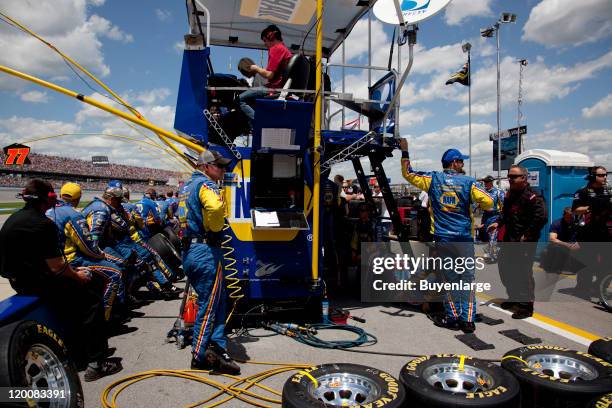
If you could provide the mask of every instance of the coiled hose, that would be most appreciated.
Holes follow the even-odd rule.
[[[233,314],[240,299],[244,297],[238,276],[239,271],[235,266],[237,262],[233,255],[235,249],[229,245],[233,239],[231,232],[227,232],[230,228],[230,226],[226,219],[223,229],[224,233],[221,247],[223,251],[225,274],[225,280],[228,282],[226,287],[229,293],[229,298],[233,300],[232,308],[226,319],[226,324],[228,324]]]
[[[317,333],[322,330],[342,330],[354,333],[358,336],[355,340],[339,340],[333,341],[320,339],[313,331],[297,331],[295,337],[296,340],[304,344],[318,348],[343,349],[368,345],[373,345],[377,343],[377,338],[363,329],[356,326],[343,324],[325,323],[315,324],[307,326],[311,329],[315,329]]]

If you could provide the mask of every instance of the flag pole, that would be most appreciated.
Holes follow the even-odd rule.
[[[468,49],[468,107],[469,113],[468,111],[469,123],[469,154],[470,158],[469,163],[469,176],[472,177],[472,160],[473,162],[472,153],[472,128],[471,105],[471,78],[472,80],[471,73],[471,49]]]

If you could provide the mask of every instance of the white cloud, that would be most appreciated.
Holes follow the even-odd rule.
[[[181,53],[184,51],[185,47],[184,41],[179,41],[175,43],[174,42],[173,48],[177,53]]]
[[[25,102],[36,103],[47,103],[49,100],[48,94],[46,92],[34,91],[28,91],[30,92],[21,93],[20,95],[20,99]]]
[[[67,0],[27,0],[19,1],[3,2],[2,8],[5,13],[39,34],[86,68],[98,75],[105,76],[110,73],[110,67],[105,63],[101,38],[127,43],[133,41],[133,37],[105,19],[95,14],[88,16],[88,5],[98,6],[103,4],[103,1]],[[0,63],[36,76],[55,77],[67,75],[70,71],[60,56],[36,39],[2,23],[0,27]],[[0,89],[21,89],[25,82],[3,75],[0,79]]]
[[[586,107],[582,109],[582,116],[586,118],[591,118],[608,116],[612,116],[612,94],[608,94],[608,95],[599,101],[591,107]]]
[[[445,14],[445,22],[449,25],[459,25],[466,19],[470,17],[482,17],[491,16],[492,14],[491,6],[492,0],[480,0],[476,1],[472,0],[453,0],[446,9]]]
[[[543,0],[532,9],[527,22],[524,27],[523,40],[530,40],[548,47],[570,46],[593,42],[608,37],[612,32],[612,7],[609,0],[583,0],[579,1],[565,0]]]
[[[354,27],[347,39],[345,43],[345,54],[346,62],[354,58],[367,57],[368,49],[368,23],[367,19],[361,19]],[[383,23],[377,20],[373,20],[371,25],[372,53],[372,65],[387,65],[391,38],[385,33]],[[341,46],[331,57],[331,63],[337,63],[341,62]]]
[[[167,88],[158,88],[147,91],[141,92],[135,96],[136,100],[145,104],[149,105],[153,104],[158,103],[166,99],[172,92]]]
[[[172,16],[172,13],[168,10],[156,9],[155,12],[155,14],[158,20],[164,22],[170,20]]]
[[[4,119],[0,119],[0,140],[3,146],[11,143],[18,142],[43,136],[66,133],[76,133],[80,128],[75,124],[51,120],[41,120],[28,117],[23,117],[14,116]],[[50,139],[47,145],[53,145],[55,139]]]
[[[525,103],[542,102],[548,102],[554,99],[562,99],[578,88],[581,81],[593,78],[600,71],[612,67],[612,50],[600,57],[590,61],[577,63],[573,66],[554,65],[548,67],[542,57],[537,57],[535,61],[531,61],[525,69],[523,84],[524,99]],[[495,65],[492,61],[491,64],[484,66],[472,74],[472,113],[476,115],[486,115],[496,111],[496,72]],[[518,90],[518,66],[515,57],[505,57],[501,63],[501,85],[502,105],[508,105],[516,102]],[[469,109],[465,106],[458,114],[467,114]]]
[[[426,109],[410,109],[406,110],[400,110],[399,120],[400,128],[405,129],[421,124],[428,118],[432,116],[432,112]]]

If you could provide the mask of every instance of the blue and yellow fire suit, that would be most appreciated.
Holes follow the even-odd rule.
[[[146,232],[145,237],[144,235],[145,240],[149,238],[153,235],[158,232],[161,226],[161,219],[159,213],[158,207],[155,201],[146,196],[145,195],[142,199],[135,204],[137,211],[145,222]]]
[[[477,185],[475,179],[448,169],[441,172],[416,172],[411,168],[409,159],[403,158],[401,163],[403,176],[408,182],[429,194],[432,231],[436,243],[441,243],[438,247],[438,256],[443,259],[449,257],[456,259],[461,257],[474,259],[474,249],[473,242],[474,224],[471,203],[478,202],[483,210],[491,210],[493,203],[492,198],[482,189]],[[447,292],[445,303],[447,317],[456,320],[472,322],[476,313],[476,306],[473,291],[458,290]],[[443,268],[443,276],[446,282],[452,283],[461,282],[469,283],[473,282],[475,273],[474,268],[465,268],[465,272],[459,274],[454,270]],[[449,245],[450,241],[460,243],[456,245]]]
[[[503,207],[504,196],[504,191],[494,186],[490,189],[485,189],[488,195],[492,198],[493,202],[493,206],[491,210],[483,210],[482,223],[487,228],[492,223],[497,221]]]
[[[193,343],[193,355],[196,360],[204,361],[204,354],[209,342],[215,342],[219,347],[226,348],[227,341],[224,333],[226,313],[223,261],[223,255],[221,247],[221,236],[225,221],[225,204],[221,193],[216,183],[200,171],[195,171],[190,179],[181,191],[179,207],[179,217],[182,235],[189,244],[183,255],[183,269],[198,296],[198,312],[194,326]]]
[[[130,259],[135,252],[136,256],[135,268],[141,273],[144,271],[150,270],[156,282],[159,286],[167,286],[169,282],[165,275],[155,264],[155,259],[151,253],[131,240],[130,235],[130,229],[127,215],[123,209],[114,209],[102,200],[95,198],[83,211],[88,223],[95,244],[104,247],[110,247],[119,254],[122,259]],[[158,290],[157,285],[148,285],[149,289],[154,290]]]
[[[46,214],[58,227],[60,245],[63,249],[64,257],[73,267],[86,266],[93,272],[105,280],[103,298],[106,320],[110,320],[111,312],[116,297],[124,302],[125,290],[121,270],[113,263],[105,260],[105,255],[93,242],[85,216],[66,202],[58,200],[55,208],[48,210]]]
[[[158,200],[156,202],[158,209],[160,220],[161,227],[163,228],[169,224],[173,217],[173,213],[170,207],[171,203],[169,200]]]
[[[132,203],[122,203],[126,215],[128,220],[129,228],[129,234],[132,241],[142,248],[141,253],[144,249],[153,256],[155,263],[167,279],[173,279],[176,275],[176,271],[172,271],[170,267],[165,262],[157,252],[150,246],[146,242],[150,236],[150,235],[144,221],[139,212],[136,204]]]

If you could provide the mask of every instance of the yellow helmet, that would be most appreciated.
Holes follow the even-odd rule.
[[[79,185],[75,183],[70,182],[65,184],[61,188],[60,193],[60,197],[65,200],[71,202],[80,199],[81,195],[81,189]]]

